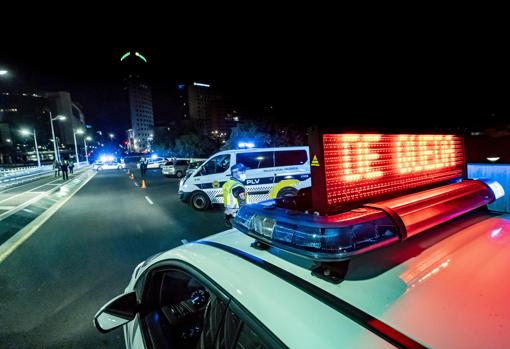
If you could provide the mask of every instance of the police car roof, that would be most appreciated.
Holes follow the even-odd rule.
[[[307,338],[317,339],[313,328],[298,328],[305,323],[295,318],[312,314],[325,314],[321,321],[315,321],[328,330],[338,343],[359,347],[360,336],[365,336],[364,347],[381,346],[371,333],[352,325],[346,325],[342,317],[334,320],[317,298],[303,296],[286,280],[261,266],[267,263],[313,285],[323,291],[386,324],[408,337],[431,347],[465,348],[470,347],[505,347],[510,340],[510,283],[507,276],[510,259],[510,215],[498,215],[475,211],[400,243],[359,256],[351,260],[348,273],[340,284],[334,284],[313,276],[309,270],[284,252],[272,248],[268,251],[257,250],[249,246],[254,240],[234,229],[204,239],[208,245],[192,243],[164,253],[158,259],[177,258],[185,260],[201,269],[239,300],[271,329],[286,342],[301,348],[310,343]],[[270,317],[259,307],[290,309],[283,314],[273,311]],[[292,327],[284,318],[293,316]],[[287,298],[298,303],[288,305]],[[306,333],[305,339],[295,333]],[[324,333],[320,328],[316,328],[317,333]],[[254,259],[239,258],[243,255]],[[344,333],[343,326],[350,330]],[[309,327],[311,322],[303,320]]]

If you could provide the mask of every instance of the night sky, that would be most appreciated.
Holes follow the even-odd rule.
[[[77,39],[72,41],[64,48],[47,41],[40,45],[21,46],[14,50],[0,51],[0,66],[5,66],[15,74],[1,88],[35,91],[42,90],[63,90],[71,92],[73,99],[81,104],[88,121],[103,130],[121,132],[126,129],[129,121],[123,113],[124,103],[118,69],[120,55],[129,50],[142,52],[149,60],[149,73],[153,91],[156,124],[176,119],[176,83],[182,81],[203,81],[219,87],[250,111],[272,105],[277,120],[306,126],[317,124],[328,127],[367,131],[383,128],[387,129],[434,130],[462,127],[497,127],[510,122],[508,97],[510,93],[509,57],[504,47],[487,42],[478,47],[468,40],[439,42],[418,40],[410,41],[371,36],[363,40],[349,40],[332,32],[322,32],[320,36],[310,33],[283,31],[276,33],[268,31],[251,31],[249,35],[233,35],[235,31],[223,28],[222,33],[208,32],[206,28],[197,32],[183,31],[146,40],[111,39],[101,41]]]

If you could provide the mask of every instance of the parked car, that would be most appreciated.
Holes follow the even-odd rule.
[[[168,177],[173,176],[177,176],[175,177],[179,178],[183,177],[186,173],[189,165],[189,161],[185,160],[179,160],[173,159],[175,160],[168,160],[162,167],[162,174]]]
[[[147,159],[148,162],[147,169],[157,169],[162,167],[167,161],[167,159],[160,157],[156,158],[151,158]],[[137,165],[137,168],[140,168],[140,161]]]

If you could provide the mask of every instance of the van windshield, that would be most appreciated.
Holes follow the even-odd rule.
[[[219,173],[222,173],[228,170],[230,166],[230,154],[223,154],[214,157],[205,163],[205,164],[202,168],[201,175],[207,175]]]

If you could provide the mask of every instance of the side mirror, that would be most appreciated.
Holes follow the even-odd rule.
[[[100,309],[95,316],[94,321],[95,326],[101,333],[106,333],[125,324],[134,319],[138,310],[137,300],[135,292],[131,292],[129,293],[123,294],[116,297],[109,302]]]

